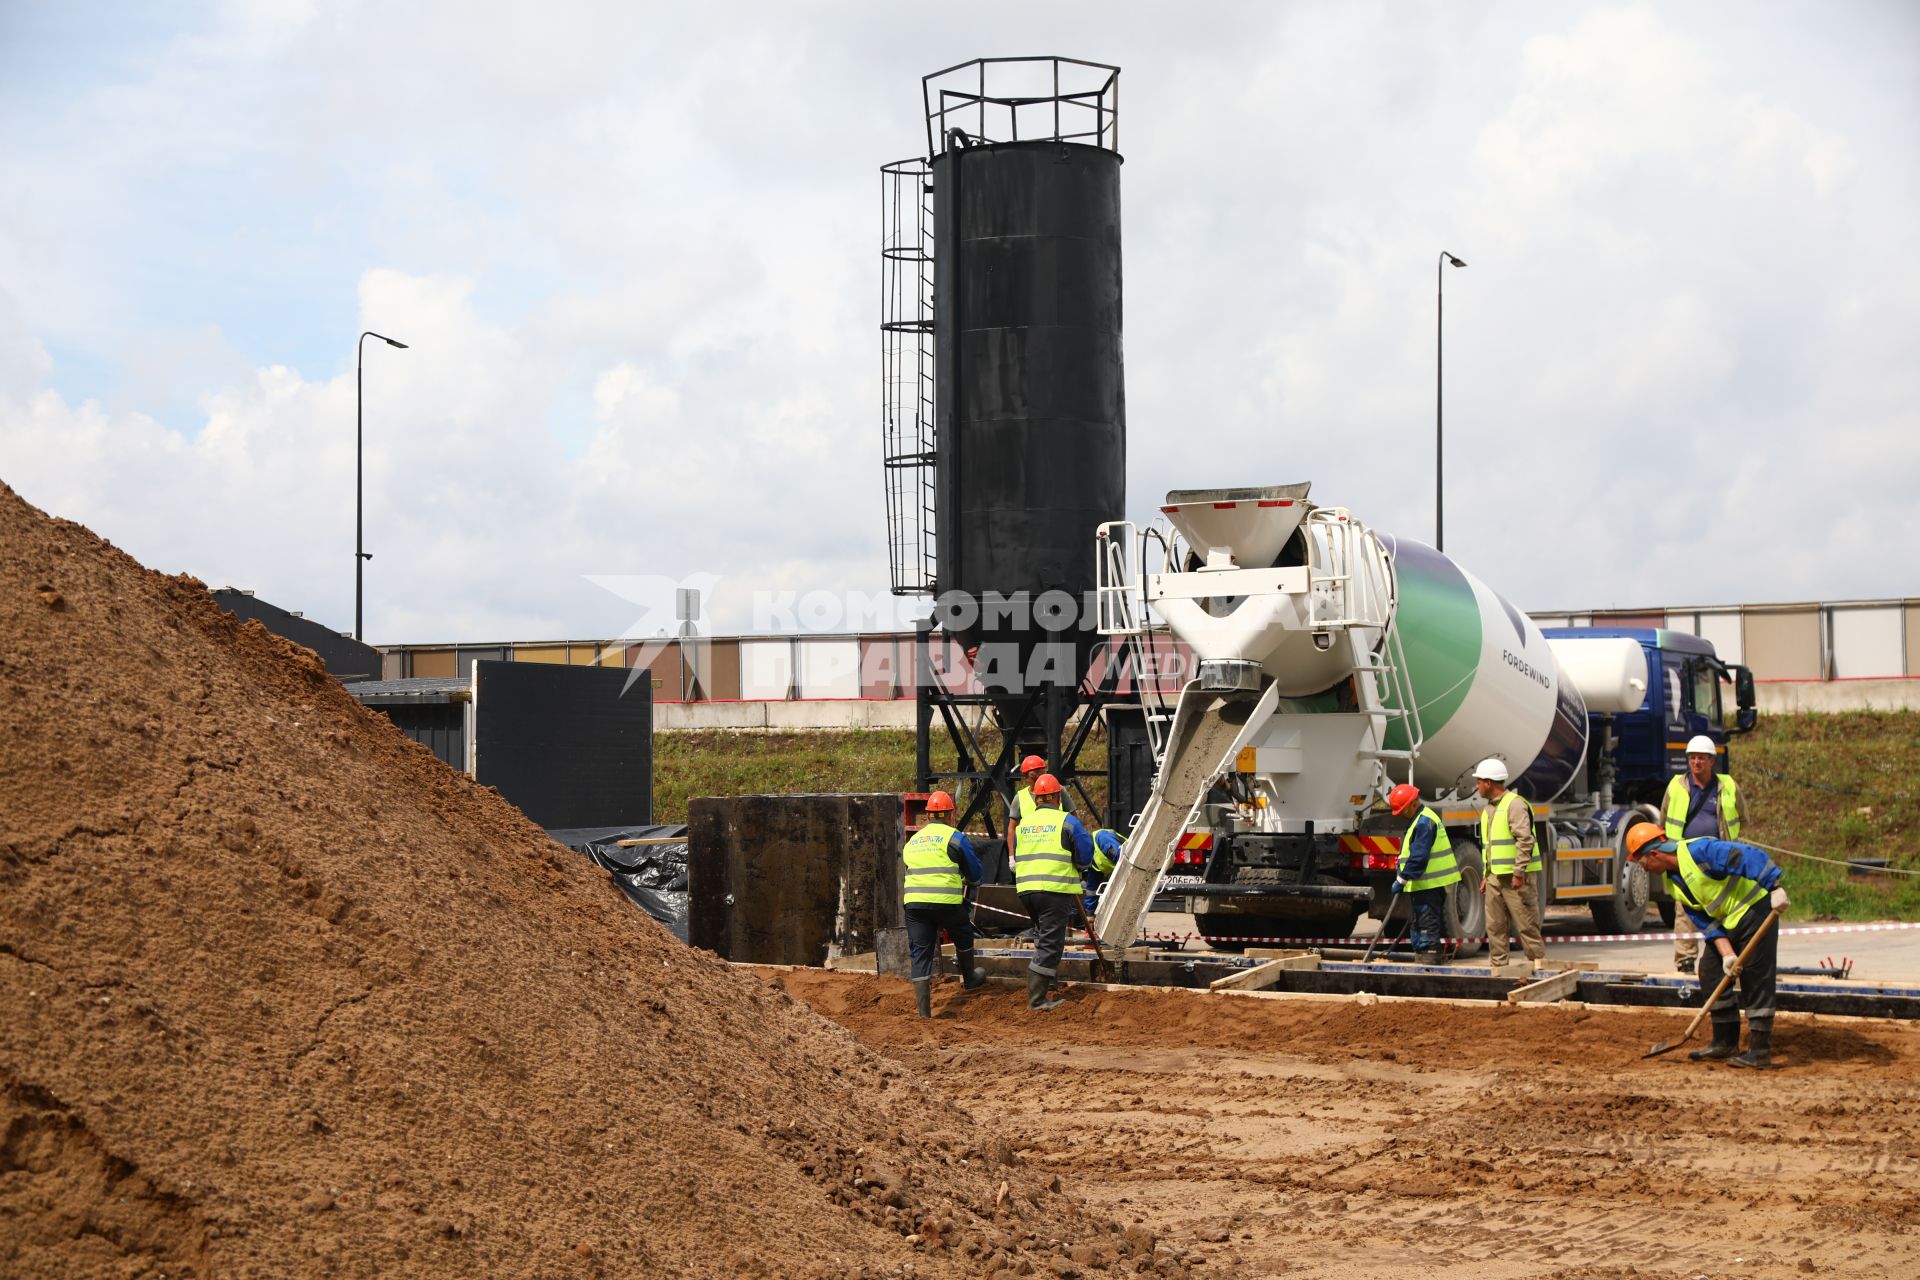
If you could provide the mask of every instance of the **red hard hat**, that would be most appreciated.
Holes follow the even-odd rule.
[[[928,796],[925,806],[925,811],[929,813],[954,811],[955,806],[954,800],[950,793],[942,790],[935,790]]]
[[[1022,760],[1019,771],[1023,774],[1042,772],[1046,769],[1046,763],[1042,757],[1030,754]]]
[[[1419,800],[1419,788],[1409,783],[1401,783],[1392,788],[1387,797],[1392,815],[1400,815]]]
[[[1059,780],[1050,773],[1043,773],[1033,785],[1032,792],[1037,797],[1055,795],[1059,794],[1062,789]]]

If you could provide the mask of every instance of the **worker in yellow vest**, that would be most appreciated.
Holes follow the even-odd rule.
[[[1726,1060],[1730,1066],[1750,1068],[1771,1067],[1771,1033],[1775,1012],[1778,930],[1768,929],[1756,940],[1773,910],[1783,912],[1790,905],[1781,869],[1754,845],[1705,837],[1672,839],[1658,825],[1642,822],[1627,830],[1626,854],[1653,875],[1665,876],[1670,892],[1707,939],[1699,967],[1703,998],[1716,989],[1730,966],[1740,986],[1738,1006],[1729,990],[1709,1011],[1713,1032],[1711,1045],[1688,1055],[1694,1060]],[[1741,1010],[1745,1009],[1749,1043],[1745,1053],[1739,1052]],[[1737,959],[1750,942],[1754,946],[1743,964]]]
[[[1396,891],[1408,897],[1410,916],[1410,935],[1417,962],[1430,964],[1444,964],[1445,900],[1452,886],[1463,881],[1449,837],[1438,815],[1421,801],[1418,787],[1405,783],[1393,787],[1388,796],[1390,812],[1397,817],[1412,815],[1410,824],[1402,839],[1396,873]]]
[[[1525,957],[1537,966],[1545,961],[1537,895],[1529,875],[1543,869],[1534,834],[1531,808],[1524,798],[1506,788],[1509,776],[1505,761],[1489,756],[1474,769],[1476,793],[1487,804],[1480,817],[1479,833],[1484,862],[1483,885],[1490,964],[1497,967],[1506,963],[1509,952],[1509,929],[1519,936]]]
[[[1022,783],[1016,791],[1012,826],[1028,817],[1037,807],[1032,792],[1032,788],[1037,778],[1046,772],[1046,763],[1039,755],[1029,754],[1020,764]]]
[[[1066,931],[1079,912],[1083,869],[1093,865],[1096,851],[1093,841],[1077,817],[1061,810],[1061,784],[1051,773],[1042,773],[1031,786],[1036,808],[1013,829],[1011,849],[1017,894],[1034,921],[1035,953],[1028,970],[1028,1008],[1049,1011],[1061,1003],[1050,995],[1064,951]]]
[[[1663,825],[1667,840],[1705,838],[1729,841],[1740,840],[1743,822],[1742,799],[1731,775],[1716,772],[1719,750],[1711,736],[1695,735],[1687,744],[1687,771],[1670,779],[1663,802]],[[1699,941],[1689,936],[1674,939],[1675,968],[1682,973],[1694,973],[1700,953]]]
[[[927,823],[908,838],[901,853],[905,865],[904,900],[916,1010],[919,1018],[931,1017],[931,983],[938,970],[940,935],[944,929],[955,946],[956,962],[966,990],[975,990],[985,982],[985,970],[975,966],[969,891],[983,879],[983,869],[968,837],[949,824],[954,811],[954,798],[946,791],[933,791],[926,804]]]

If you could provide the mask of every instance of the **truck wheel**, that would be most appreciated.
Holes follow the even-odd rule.
[[[1650,881],[1644,869],[1637,864],[1621,860],[1617,865],[1616,892],[1610,897],[1593,901],[1590,905],[1595,926],[1603,933],[1624,934],[1638,933],[1643,930],[1650,893]]]
[[[1460,853],[1460,843],[1455,843],[1456,855],[1463,878],[1459,883],[1450,887],[1446,898],[1443,917],[1446,937],[1467,939],[1456,944],[1455,958],[1463,958],[1478,955],[1485,949],[1485,904],[1481,889],[1481,875],[1477,848],[1471,850],[1473,856],[1470,861]]]

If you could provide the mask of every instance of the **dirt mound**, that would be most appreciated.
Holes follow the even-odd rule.
[[[25,1276],[396,1275],[973,1275],[1030,1253],[1102,1267],[1130,1252],[1125,1237],[1015,1159],[950,1100],[760,981],[684,947],[621,899],[605,877],[350,699],[309,653],[218,610],[199,582],[150,573],[81,527],[49,519],[0,486],[0,1273]]]

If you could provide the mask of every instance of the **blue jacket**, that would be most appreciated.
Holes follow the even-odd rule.
[[[1779,886],[1783,873],[1761,849],[1745,843],[1702,838],[1688,840],[1688,849],[1695,861],[1710,878],[1724,880],[1730,875],[1739,875],[1753,880],[1769,891]],[[1667,873],[1675,902],[1681,905],[1706,939],[1728,936],[1723,928],[1688,902],[1680,888],[1681,880],[1678,871]]]
[[[979,885],[984,879],[983,867],[969,838],[964,832],[956,831],[950,838],[948,844],[948,854],[962,869],[963,875],[969,885]]]
[[[1402,852],[1402,860],[1396,876],[1409,881],[1419,879],[1425,872],[1435,836],[1436,824],[1423,813],[1413,827],[1410,839]]]

